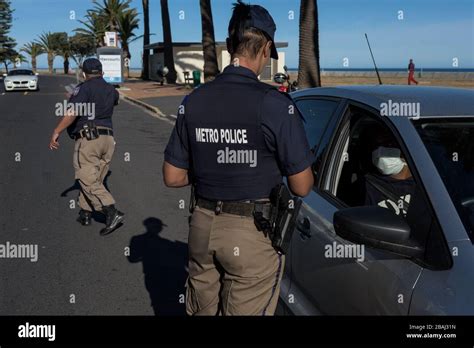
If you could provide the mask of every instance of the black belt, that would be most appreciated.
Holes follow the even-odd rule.
[[[258,202],[234,202],[212,201],[201,198],[198,198],[196,205],[202,208],[214,211],[216,215],[222,212],[235,215],[243,216],[252,217],[254,212],[261,212],[265,215],[269,215],[271,207],[271,203],[266,201]]]
[[[112,129],[104,128],[97,128],[99,136],[100,135],[108,135],[113,136],[113,131]],[[83,135],[83,130],[81,130],[81,131],[75,134],[74,135],[74,139],[77,140],[81,138],[85,137],[85,135]]]

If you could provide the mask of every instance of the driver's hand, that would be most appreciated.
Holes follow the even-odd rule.
[[[59,134],[57,133],[53,133],[53,136],[52,134],[49,146],[50,150],[57,150],[59,147],[59,141],[58,143]]]

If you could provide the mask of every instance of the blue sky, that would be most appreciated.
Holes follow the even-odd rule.
[[[453,59],[457,58],[460,68],[474,68],[474,0],[318,0],[320,40],[320,59],[322,68],[342,68],[345,57],[349,68],[371,68],[371,61],[364,35],[368,34],[377,65],[382,68],[406,67],[408,58],[413,58],[418,67],[431,68],[451,68]],[[92,7],[92,0],[12,0],[12,6],[15,10],[11,36],[15,37],[19,47],[35,38],[44,31],[65,31],[73,35],[73,29],[81,26],[77,19],[82,19],[87,9]],[[298,67],[298,44],[299,0],[251,0],[251,4],[258,4],[267,8],[277,24],[276,41],[288,42],[288,47],[282,50],[286,52],[286,64],[290,67]],[[201,41],[201,30],[199,0],[169,0],[169,4],[173,41]],[[216,41],[225,41],[228,22],[234,0],[212,0],[212,4]],[[151,42],[162,41],[160,0],[150,0],[150,16]],[[131,45],[131,67],[141,67],[142,42],[141,38]],[[132,5],[142,16],[141,0],[133,0]],[[38,67],[47,67],[46,56],[42,55],[38,61]],[[55,67],[62,67],[62,59],[58,56],[55,60]],[[143,35],[143,28],[141,24],[136,35]],[[399,19],[399,11],[403,11],[403,20]],[[74,10],[75,20],[69,17]],[[179,17],[184,12],[184,21]]]

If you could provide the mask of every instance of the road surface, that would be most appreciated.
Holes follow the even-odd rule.
[[[84,227],[75,222],[79,209],[75,201],[78,193],[72,165],[73,141],[64,133],[60,138],[60,150],[51,152],[48,147],[50,136],[58,119],[55,115],[56,104],[65,101],[65,86],[76,81],[69,77],[40,76],[41,91],[4,93],[2,81],[0,89],[0,140],[0,248],[31,244],[31,256],[37,244],[37,261],[32,263],[33,258],[0,258],[0,315],[131,315],[184,314],[183,297],[187,248],[187,228],[189,189],[169,189],[163,185],[161,171],[163,152],[173,125],[168,121],[157,119],[141,109],[124,101],[116,108],[113,119],[117,145],[106,183],[117,201],[117,207],[126,214],[125,224],[111,235],[102,238],[98,233],[104,225],[100,221],[102,217],[98,214],[90,227]]]

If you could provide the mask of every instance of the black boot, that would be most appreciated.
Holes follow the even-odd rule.
[[[106,218],[106,227],[100,231],[100,235],[104,236],[105,235],[109,234],[119,227],[120,227],[123,222],[124,218],[124,214],[116,209],[114,205],[110,205],[108,206],[104,206],[103,209],[103,213],[105,214]]]
[[[81,209],[79,212],[79,216],[76,220],[84,226],[87,226],[91,224],[91,222],[92,212],[83,210]]]

